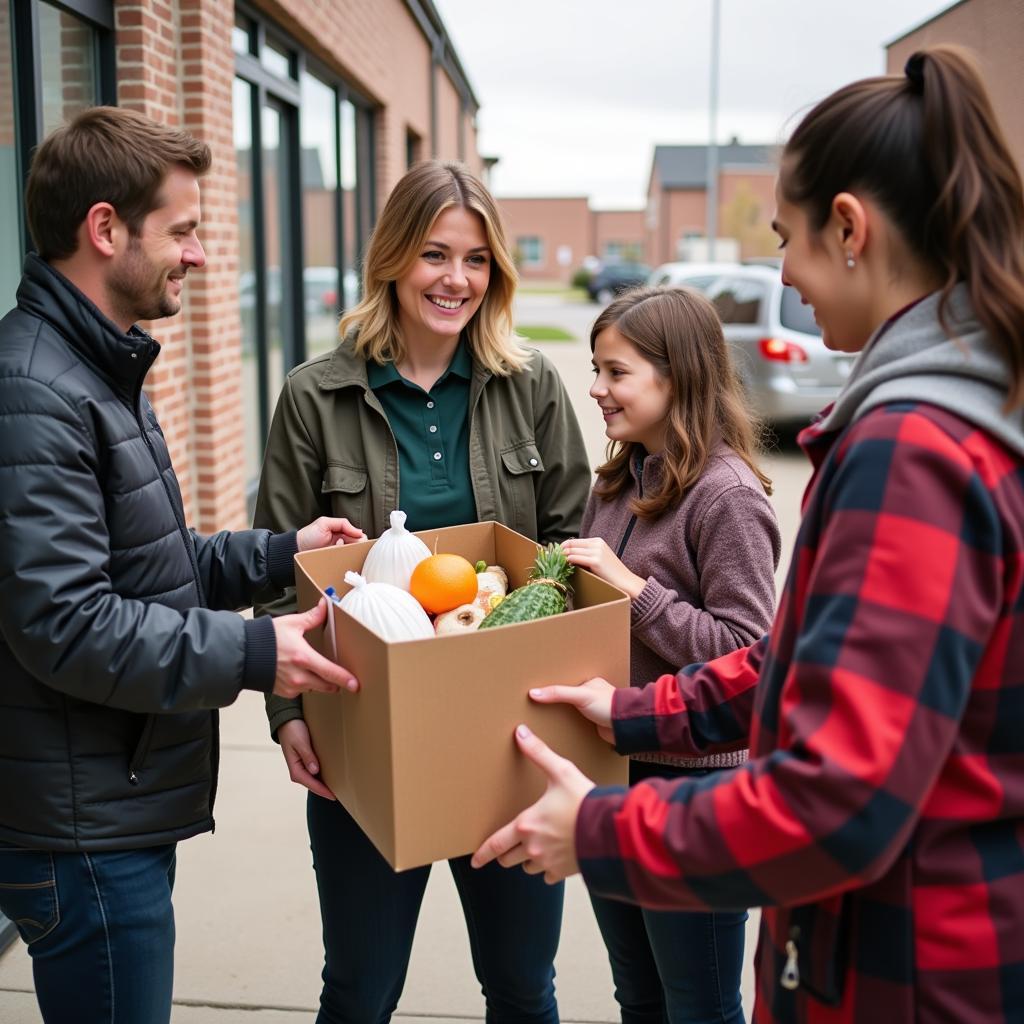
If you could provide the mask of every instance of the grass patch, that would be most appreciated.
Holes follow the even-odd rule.
[[[520,282],[517,288],[517,293],[557,297],[570,302],[589,302],[590,298],[585,289],[568,287],[558,283],[549,284],[539,283],[528,283]]]
[[[576,336],[559,327],[542,325],[528,325],[515,327],[516,333],[532,341],[576,341]]]

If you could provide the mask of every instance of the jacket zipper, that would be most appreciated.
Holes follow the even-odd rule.
[[[617,549],[616,556],[621,559],[624,550],[637,521],[637,516],[634,512],[631,516]],[[638,497],[642,500],[643,496],[642,467],[642,459],[637,466]]]
[[[148,754],[156,719],[155,715],[151,714],[146,716],[144,726],[135,750],[130,761],[128,771],[128,781],[134,787],[139,784],[138,772],[143,765]]]
[[[790,937],[785,944],[786,960],[779,979],[781,986],[790,991],[794,991],[799,987],[800,979],[798,959],[799,953],[796,941],[799,937],[800,929],[797,925],[790,929]]]
[[[183,514],[179,509],[155,454],[142,413],[141,404],[142,384],[146,373],[142,373],[134,389],[133,410],[143,438],[166,494],[188,554],[195,580],[200,607],[207,607],[203,590],[200,570],[191,537],[184,521]],[[150,714],[147,719],[142,738],[129,766],[128,782],[133,786],[139,784],[137,770],[141,767],[144,756],[148,753],[148,748],[155,723],[155,715]],[[146,740],[144,750],[142,739]]]

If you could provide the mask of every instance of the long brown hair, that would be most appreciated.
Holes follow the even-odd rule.
[[[1024,403],[1024,188],[977,67],[967,51],[948,45],[918,51],[908,59],[904,75],[864,79],[842,88],[818,104],[800,123],[784,149],[780,182],[783,196],[807,210],[812,228],[819,231],[829,219],[833,198],[840,192],[861,190],[869,194],[899,231],[912,253],[942,278],[939,318],[948,335],[953,333],[946,317],[949,297],[959,280],[966,283],[975,312],[1010,369],[1007,412]]]
[[[492,257],[489,283],[482,304],[465,329],[474,357],[494,374],[504,376],[523,369],[530,361],[530,352],[521,347],[513,328],[512,306],[518,276],[495,201],[484,185],[463,164],[430,160],[416,164],[395,184],[370,238],[363,267],[363,299],[341,317],[338,334],[343,339],[354,331],[356,354],[383,363],[388,361],[401,363],[406,351],[399,325],[398,302],[394,284],[413,265],[439,214],[456,205],[476,213],[483,223]]]
[[[671,395],[662,472],[653,492],[631,501],[631,509],[640,517],[653,519],[679,504],[704,471],[715,445],[721,440],[737,453],[756,474],[767,494],[771,494],[771,481],[755,463],[760,425],[749,410],[713,305],[698,292],[685,288],[639,288],[620,295],[598,317],[593,326],[590,341],[593,353],[598,336],[611,325],[670,383]],[[632,487],[630,461],[643,446],[612,441],[608,446],[607,461],[597,469],[596,494],[608,501]]]
[[[185,131],[161,124],[131,109],[98,105],[87,109],[53,132],[34,150],[25,195],[27,225],[40,257],[48,261],[72,257],[78,246],[78,229],[91,207],[99,202],[109,202],[133,235],[139,235],[145,217],[157,207],[162,184],[172,166],[181,165],[202,177],[211,167],[210,147]]]

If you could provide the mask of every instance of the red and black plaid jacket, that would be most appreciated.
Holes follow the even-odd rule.
[[[691,909],[764,907],[758,952],[755,1020],[763,1024],[883,1024],[887,1022],[982,1024],[1024,1021],[1024,468],[1020,457],[962,420],[932,406],[901,402],[871,411],[838,435],[807,428],[800,439],[815,465],[792,562],[772,632],[750,648],[615,695],[615,736],[621,753],[658,749],[697,754],[750,740],[751,762],[740,768],[684,782],[648,781],[629,790],[596,789],[583,803],[577,825],[577,852],[586,882],[594,892],[659,908]]]

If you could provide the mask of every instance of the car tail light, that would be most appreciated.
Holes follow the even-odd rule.
[[[767,360],[789,363],[806,363],[808,359],[807,352],[797,343],[783,339],[767,337],[759,340],[758,347],[761,357]]]

